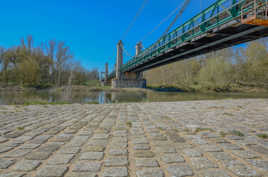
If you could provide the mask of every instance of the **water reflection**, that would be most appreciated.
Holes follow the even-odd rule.
[[[114,103],[137,102],[164,102],[194,100],[207,100],[220,99],[233,98],[231,99],[240,98],[268,98],[268,93],[205,93],[195,93],[173,92],[161,92],[148,90],[146,91],[103,91],[97,92],[81,90],[82,91],[68,91],[46,90],[41,91],[21,92],[0,92],[0,104],[20,104],[41,102],[58,103],[88,103],[107,104]]]

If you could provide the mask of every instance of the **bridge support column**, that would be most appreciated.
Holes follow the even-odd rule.
[[[108,66],[108,62],[106,62],[105,67],[105,74],[104,72],[105,76],[104,81],[104,86],[107,86],[111,84],[108,79],[109,71]]]
[[[105,72],[101,72],[100,78],[101,84],[101,86],[107,86],[111,85],[111,80],[109,79],[109,75],[108,62],[106,62],[105,65]]]
[[[142,52],[142,48],[143,48],[142,42],[138,42],[136,45],[136,56],[137,56]],[[141,72],[137,74],[137,78],[139,79],[143,79],[143,72]]]
[[[117,45],[117,54],[116,69],[116,79],[119,80],[122,78],[121,72],[120,70],[123,64],[123,44],[121,40],[120,40],[118,44]]]
[[[146,86],[146,80],[144,80],[141,73],[129,72],[123,73],[122,74],[120,70],[123,64],[123,44],[121,39],[117,45],[117,53],[116,72],[116,78],[112,80],[112,88],[145,88]],[[140,54],[140,53],[142,49],[142,44],[140,43],[139,42],[136,46],[136,55]]]

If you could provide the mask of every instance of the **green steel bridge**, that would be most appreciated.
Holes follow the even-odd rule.
[[[254,40],[268,36],[267,17],[267,0],[217,0],[216,2],[183,24],[159,39],[159,40],[144,50],[139,54],[120,67],[120,73],[126,73],[133,72],[137,73],[159,66],[200,55],[232,46]],[[116,76],[116,72],[114,71],[108,75],[108,79],[112,79]],[[254,20],[249,21],[245,18],[249,18],[254,15]]]

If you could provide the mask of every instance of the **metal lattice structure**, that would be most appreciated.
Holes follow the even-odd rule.
[[[255,0],[247,3],[243,6],[241,11],[242,13],[241,17],[241,21],[243,24],[258,25],[264,26],[268,26],[268,7],[267,0],[263,1]]]
[[[206,9],[189,20],[166,35],[162,37],[155,43],[141,52],[139,55],[134,57],[121,67],[121,73],[130,72],[139,72],[165,64],[199,55],[231,46],[241,43],[267,36],[268,36],[268,28],[262,25],[268,23],[267,18],[267,0],[218,0]],[[109,78],[115,78],[115,72],[113,71],[109,76]],[[265,34],[261,36],[255,32],[260,32]],[[250,34],[250,38],[243,38]],[[255,18],[255,22],[251,20]],[[259,18],[262,20],[260,24]]]

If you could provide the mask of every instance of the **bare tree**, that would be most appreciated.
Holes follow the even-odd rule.
[[[73,57],[70,53],[69,47],[65,47],[65,44],[63,42],[59,42],[61,43],[58,43],[57,47],[56,56],[56,66],[57,76],[57,80],[56,84],[58,87],[61,86],[61,80],[62,76],[61,76],[62,74],[64,65],[66,64],[68,60],[72,59]]]

